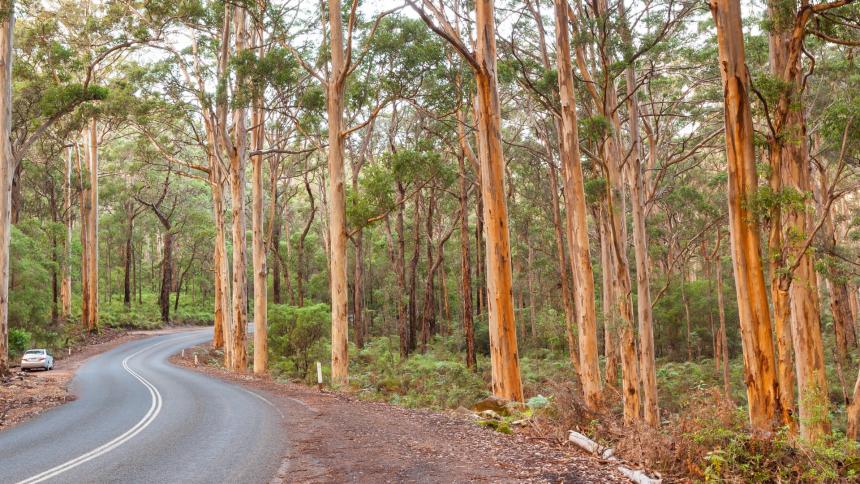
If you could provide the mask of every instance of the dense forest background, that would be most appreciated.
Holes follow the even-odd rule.
[[[723,478],[837,479],[858,475],[857,422],[860,417],[857,333],[860,279],[860,7],[848,0],[813,5],[787,0],[746,2],[677,0],[474,2],[357,2],[243,1],[21,1],[14,7],[11,92],[8,329],[10,359],[32,346],[60,349],[102,327],[153,328],[168,324],[216,324],[216,354],[231,369],[250,367],[279,377],[315,381],[314,361],[325,363],[326,379],[347,387],[363,396],[407,405],[458,408],[490,394],[532,402],[545,433],[580,428],[670,475]],[[810,446],[793,468],[797,435]],[[259,325],[245,348],[245,322]],[[740,45],[740,74],[729,76]]]

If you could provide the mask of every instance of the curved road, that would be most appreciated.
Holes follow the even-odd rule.
[[[238,387],[170,364],[167,359],[183,348],[211,340],[210,329],[157,336],[127,343],[87,361],[77,372],[71,388],[77,399],[0,434],[0,484],[48,482],[91,483],[121,482],[126,483],[247,483],[266,482],[276,473],[283,455],[284,436],[281,414],[260,396]]]

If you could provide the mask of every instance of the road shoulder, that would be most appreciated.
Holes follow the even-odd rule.
[[[285,420],[284,430],[288,445],[280,471],[272,482],[594,482],[628,482],[608,465],[571,447],[562,447],[516,434],[506,435],[476,425],[463,415],[405,408],[385,403],[362,401],[342,393],[317,390],[303,385],[275,382],[271,378],[228,372],[217,366],[208,364],[212,355],[207,346],[198,346],[172,358],[170,362],[240,385],[264,398],[279,409]],[[194,354],[198,354],[199,366],[194,365]]]

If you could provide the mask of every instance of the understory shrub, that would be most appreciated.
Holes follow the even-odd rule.
[[[330,307],[324,303],[302,307],[294,307],[286,305],[270,305],[268,309],[269,335],[269,351],[272,357],[272,366],[279,373],[289,377],[310,380],[313,375],[311,366],[316,361],[329,361],[330,353],[328,344],[331,322]]]
[[[371,340],[352,359],[350,370],[352,383],[360,389],[360,395],[365,398],[385,401],[410,407],[453,408],[461,406],[468,407],[488,394],[488,388],[483,378],[467,368],[460,354],[450,351],[450,338],[435,338],[424,354],[416,353],[401,361],[397,338],[380,337]]]

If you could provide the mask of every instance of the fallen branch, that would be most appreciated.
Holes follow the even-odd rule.
[[[610,448],[602,446],[581,433],[570,431],[568,440],[584,450],[590,453],[598,456],[605,460],[619,464],[617,468],[622,474],[636,484],[662,484],[662,479],[658,474],[656,478],[650,477],[645,471],[641,470],[631,469],[621,464],[621,460],[614,456],[614,451]]]

